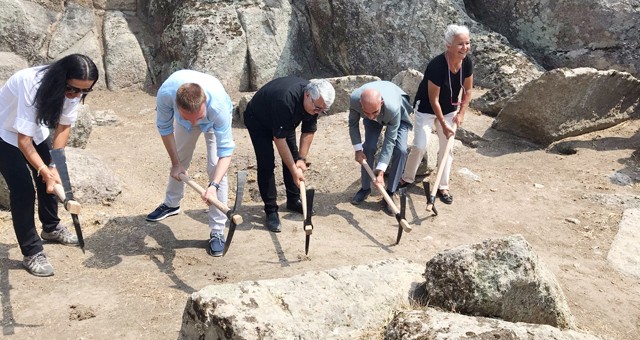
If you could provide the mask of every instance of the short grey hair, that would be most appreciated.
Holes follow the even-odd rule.
[[[312,79],[309,84],[305,85],[304,91],[309,93],[312,99],[316,100],[321,97],[322,97],[328,109],[333,103],[335,99],[335,91],[333,87],[330,82],[325,79]]]
[[[456,35],[463,34],[470,35],[470,32],[467,26],[451,24],[452,25],[448,25],[445,31],[444,36],[444,41],[446,45],[451,45],[453,42],[453,40]]]

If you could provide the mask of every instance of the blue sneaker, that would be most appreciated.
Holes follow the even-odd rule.
[[[146,216],[146,220],[152,222],[154,222],[162,220],[170,216],[177,215],[180,210],[180,206],[172,208],[167,206],[163,203],[154,210],[153,212]]]
[[[208,254],[214,257],[219,257],[223,255],[224,248],[225,244],[225,240],[223,235],[222,233],[218,233],[212,232],[210,235],[209,245],[208,250]]]

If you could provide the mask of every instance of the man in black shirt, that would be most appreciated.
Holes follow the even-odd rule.
[[[302,206],[300,198],[299,182],[304,180],[303,172],[307,169],[306,160],[317,126],[317,115],[327,111],[335,99],[335,92],[331,84],[325,80],[315,80],[309,81],[296,77],[283,77],[271,81],[258,90],[248,104],[244,114],[244,122],[248,130],[256,154],[259,190],[265,206],[267,228],[273,232],[280,232],[281,227],[278,215],[277,194],[274,175],[275,159],[272,140],[275,144],[283,164],[283,177],[286,189],[287,201],[287,209],[302,213]],[[296,128],[302,123],[299,150],[296,142]]]

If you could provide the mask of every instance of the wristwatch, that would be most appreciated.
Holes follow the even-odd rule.
[[[218,190],[220,190],[220,185],[214,181],[212,181],[209,183],[209,187],[213,186]]]

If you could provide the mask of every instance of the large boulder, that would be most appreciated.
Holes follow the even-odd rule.
[[[495,33],[477,34],[473,36],[472,41],[473,52],[471,57],[474,62],[474,84],[491,89],[483,95],[471,102],[470,106],[488,115],[495,117],[505,105],[508,100],[526,84],[542,75],[544,69],[521,51],[511,48],[504,37]]]
[[[640,115],[640,81],[628,73],[611,70],[601,71],[590,68],[579,68],[575,69],[558,69],[547,72],[537,79],[527,84],[507,102],[494,121],[493,128],[529,139],[538,144],[546,146],[557,140],[607,128]]]
[[[10,0],[0,0],[0,43],[0,51],[11,51],[33,63],[42,63],[47,60],[44,55],[43,50],[48,44],[49,33],[56,20],[57,12],[30,1]]]
[[[596,336],[572,330],[562,330],[546,325],[542,325],[522,323],[514,323],[482,317],[474,317],[453,313],[447,313],[431,308],[423,310],[409,310],[396,312],[384,331],[384,340],[451,339],[544,339],[567,340],[595,340],[600,338]]]
[[[144,89],[147,82],[150,82],[145,59],[141,48],[136,37],[130,30],[127,20],[127,15],[119,11],[106,11],[104,18],[104,43],[105,47],[104,58],[106,71],[108,72],[107,83],[109,90],[115,90],[132,89],[137,90]]]
[[[100,159],[81,149],[72,147],[66,147],[65,150],[69,175],[75,199],[82,204],[100,204],[114,201],[121,192],[120,182],[106,164]],[[0,175],[0,209],[9,209],[9,192],[3,177]]]
[[[161,42],[160,51],[165,57],[167,61],[162,72],[162,78],[165,79],[176,70],[187,68],[211,74],[217,77],[228,92],[247,91],[249,88],[248,67],[246,62],[247,38],[238,16],[237,8],[233,3],[221,2],[200,2],[188,1],[179,6],[173,14],[173,20],[161,35]]]
[[[0,86],[2,86],[14,73],[18,71],[29,67],[28,62],[17,54],[10,52],[0,52]]]
[[[335,99],[328,113],[334,113],[349,111],[351,93],[356,89],[367,83],[380,80],[379,77],[367,75],[355,75],[351,76],[328,78],[327,79],[335,89]]]
[[[183,314],[182,326],[179,339],[300,339],[357,338],[360,331],[368,327],[381,325],[398,304],[409,303],[409,292],[420,279],[420,265],[392,258],[367,265],[342,267],[321,272],[311,272],[289,278],[254,281],[208,286],[190,296]]]
[[[108,165],[99,158],[91,154],[87,151],[79,148],[67,147],[65,151],[70,179],[75,199],[82,204],[99,204],[108,203],[114,201],[121,192],[121,186],[120,181],[111,170]]]
[[[505,36],[515,45],[525,50],[547,68],[567,67],[572,68],[587,66],[600,69],[613,69],[630,72],[637,77],[640,75],[640,57],[637,52],[640,48],[640,13],[637,0],[565,0],[559,1],[537,0],[524,1],[504,0],[464,0],[467,9],[475,18],[495,31]]]
[[[457,247],[440,253],[426,263],[424,290],[422,295],[416,294],[417,299],[434,306],[468,315],[500,318],[509,321],[551,325],[560,328],[576,328],[563,292],[552,273],[541,263],[529,244],[519,235],[497,239],[491,239],[478,244]]]
[[[414,69],[408,69],[400,72],[393,77],[391,81],[392,82],[400,87],[406,93],[412,98],[412,103],[416,96],[419,85],[424,77],[423,73]]]

